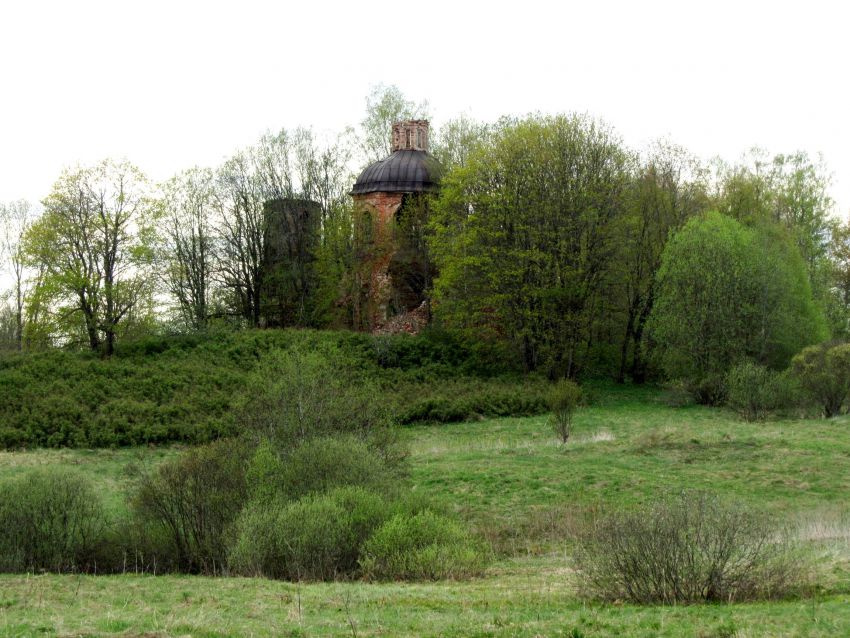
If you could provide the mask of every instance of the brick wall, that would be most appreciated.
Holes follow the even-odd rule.
[[[429,147],[429,122],[426,120],[407,120],[394,123],[392,129],[392,151],[403,150],[416,150],[427,151]]]

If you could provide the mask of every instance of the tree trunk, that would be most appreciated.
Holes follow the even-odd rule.
[[[628,316],[627,324],[621,350],[619,370],[615,381],[619,384],[623,384],[625,381],[625,373],[627,365],[629,345],[632,339],[634,327],[634,303],[630,305]]]

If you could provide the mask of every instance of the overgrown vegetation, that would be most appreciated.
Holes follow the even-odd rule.
[[[279,374],[296,372],[290,353],[295,350],[311,353],[311,358],[327,360],[327,369],[320,383],[324,394],[346,382],[348,395],[335,397],[338,412],[342,401],[357,399],[365,414],[382,411],[385,417],[395,415],[403,423],[430,421],[446,422],[477,417],[534,414],[545,411],[546,382],[531,379],[518,384],[511,360],[497,345],[471,344],[437,331],[422,336],[374,337],[363,334],[301,330],[267,330],[146,338],[121,344],[112,358],[105,360],[87,353],[55,351],[0,356],[0,446],[7,448],[26,446],[71,447],[106,447],[171,442],[202,443],[240,431],[251,414],[243,407],[260,387],[272,385]],[[316,410],[328,401],[317,396],[306,398]],[[257,408],[256,417],[273,407],[250,404]]]
[[[826,418],[839,414],[850,390],[850,344],[834,343],[836,344],[823,344],[807,348],[798,354],[792,362],[794,374],[811,398],[822,410]]]
[[[330,580],[357,575],[362,546],[387,515],[389,503],[378,494],[362,488],[344,487],[324,493],[308,495],[294,501],[255,502],[247,507],[240,518],[237,529],[237,538],[231,554],[231,562],[235,571],[242,574],[294,580]]]
[[[107,521],[101,498],[90,481],[73,472],[45,468],[22,473],[12,478],[7,478],[0,482],[0,571],[15,572],[48,570],[57,572],[95,569],[96,551],[103,540]]]
[[[250,380],[253,393],[234,418],[238,434],[184,450],[152,468],[135,464],[125,506],[105,517],[99,495],[77,474],[49,471],[32,472],[0,483],[0,568],[15,571],[33,569],[125,572],[128,563],[147,571],[213,574],[240,573],[298,580],[328,580],[366,575],[366,565],[361,563],[365,545],[395,513],[435,515],[443,527],[436,528],[425,551],[439,554],[430,565],[425,554],[416,554],[417,568],[395,573],[390,567],[368,567],[370,578],[434,578],[444,573],[458,577],[471,574],[470,561],[483,566],[484,554],[461,524],[437,514],[408,496],[406,444],[402,441],[391,411],[378,399],[377,383],[341,373],[335,349],[322,355],[297,349],[272,355],[267,369]],[[450,538],[436,533],[445,528],[456,534]],[[467,544],[459,551],[460,537]]]
[[[768,520],[744,507],[725,503],[705,493],[686,492],[657,500],[648,506],[632,510],[610,513],[597,522],[582,543],[578,556],[582,585],[587,595],[606,601],[627,601],[640,604],[668,604],[706,602],[727,602],[779,598],[804,585],[803,575],[782,538]]]
[[[748,421],[762,420],[779,408],[799,402],[799,393],[790,375],[771,370],[764,366],[751,362],[745,362],[732,367],[724,380],[728,398],[728,405]]]
[[[693,388],[701,403],[720,403],[725,396],[724,378],[730,368],[738,362],[748,358],[774,369],[783,369],[801,348],[826,338],[827,332],[822,312],[813,299],[805,266],[796,249],[779,231],[759,231],[716,212],[691,219],[671,240],[665,250],[658,276],[658,293],[650,321],[650,333],[658,344],[665,372],[670,378],[683,379]]]
[[[361,564],[365,576],[375,579],[394,580],[436,580],[448,578],[460,579],[481,574],[486,563],[484,549],[460,524],[436,513],[426,510],[415,514],[399,513],[388,520],[365,542]]]
[[[800,564],[773,523],[757,513],[765,495],[783,507],[842,494],[847,454],[835,423],[760,423],[786,409],[841,416],[850,392],[850,345],[827,339],[847,337],[848,230],[832,218],[824,169],[801,154],[709,169],[682,149],[661,143],[643,156],[628,148],[612,127],[592,117],[572,114],[504,119],[490,126],[455,121],[439,139],[447,172],[433,207],[421,206],[395,229],[408,235],[396,265],[432,298],[433,325],[419,336],[379,337],[340,331],[255,329],[266,324],[353,328],[350,279],[357,266],[345,142],[319,145],[307,129],[266,135],[217,169],[184,171],[156,192],[133,165],[108,161],[63,173],[36,220],[24,204],[0,207],[0,251],[14,282],[9,306],[0,308],[0,349],[17,351],[0,356],[0,446],[109,447],[180,442],[195,446],[173,452],[156,467],[136,464],[110,502],[78,472],[36,470],[0,480],[0,570],[15,571],[145,572],[259,576],[297,581],[462,579],[485,574],[491,559],[557,561],[563,580],[577,562],[586,594],[596,599],[640,604],[753,601],[799,594],[805,567],[824,557],[813,554]],[[689,395],[673,418],[643,396],[619,412],[577,411],[583,385],[593,397],[598,377],[667,383]],[[419,110],[391,91],[370,104],[368,147],[377,153],[387,118]],[[268,265],[272,210],[283,216],[300,197],[311,199],[311,214],[282,226],[288,256]],[[404,426],[546,413],[562,445],[551,445],[544,418],[415,430],[414,466]],[[655,500],[672,478],[700,490]],[[724,413],[693,406],[690,401],[734,409],[746,422],[727,423]],[[586,528],[602,503],[614,510]],[[600,397],[615,404],[634,387]],[[824,574],[833,593],[847,590]]]
[[[450,518],[492,545],[483,574],[472,581],[404,584],[379,579],[364,585],[362,570],[336,572],[343,583],[271,583],[262,579],[185,577],[161,574],[176,569],[161,560],[172,540],[146,534],[145,560],[129,552],[125,558],[114,542],[110,564],[98,556],[98,574],[108,571],[127,572],[117,577],[1,576],[10,635],[32,632],[38,622],[64,633],[121,634],[130,626],[157,632],[221,633],[275,635],[303,627],[311,635],[336,635],[350,631],[349,617],[361,633],[394,631],[400,635],[492,633],[494,618],[500,623],[496,635],[556,635],[565,627],[586,633],[657,634],[686,637],[726,626],[764,636],[790,631],[823,636],[846,634],[847,513],[842,501],[849,452],[845,418],[791,420],[782,413],[764,423],[739,422],[730,412],[701,406],[665,408],[656,389],[589,382],[583,388],[591,400],[575,416],[569,446],[554,442],[545,416],[497,419],[439,426],[419,425],[405,430],[411,453],[408,464],[410,496],[399,498],[366,488],[343,488],[363,495],[364,520],[380,505],[380,525],[399,514],[409,518],[425,510]],[[774,513],[801,544],[806,574],[811,570],[813,589],[801,591],[802,599],[743,604],[662,606],[589,604],[576,598],[576,543],[599,512],[629,510],[651,501],[674,481],[683,488],[707,491],[748,511]],[[136,490],[139,470],[179,457],[183,449],[146,448],[135,450],[44,450],[3,453],[1,479],[40,464],[70,469],[94,482],[95,491],[106,501],[114,537],[124,538],[122,492]],[[146,606],[123,605],[134,593],[147,598]],[[261,609],[262,623],[244,610]],[[244,572],[230,561],[227,573]],[[159,577],[133,576],[133,572],[157,573]],[[154,563],[151,548],[161,552]],[[266,537],[256,535],[257,548]]]
[[[168,566],[167,557],[175,556],[176,567],[185,571],[215,573],[226,568],[229,543],[228,534],[247,497],[248,487],[246,480],[246,448],[243,443],[229,439],[219,441],[192,449],[162,464],[153,472],[142,476],[132,500],[134,511],[142,529],[153,530],[159,527],[157,538],[169,539],[159,551],[159,562],[163,569]]]

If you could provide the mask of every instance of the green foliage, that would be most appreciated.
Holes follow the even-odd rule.
[[[567,379],[561,379],[551,388],[548,400],[548,406],[551,412],[550,425],[563,444],[569,439],[572,425],[573,416],[580,403],[582,396],[581,388],[574,381]]]
[[[609,601],[627,601],[639,604],[668,604],[706,602],[727,602],[779,598],[800,585],[801,574],[786,545],[777,537],[776,530],[764,517],[742,507],[729,505],[708,494],[687,492],[658,499],[650,505],[628,511],[619,511],[603,516],[584,539],[578,557],[581,582],[586,594],[593,598]]]
[[[773,371],[761,365],[751,362],[745,362],[732,367],[726,377],[727,400],[730,407],[737,412],[747,421],[763,420],[772,412],[790,403],[794,397],[794,390],[791,386],[790,380],[786,374]]]
[[[101,498],[89,480],[77,472],[48,468],[28,471],[0,482],[0,570],[13,572],[37,570],[63,571],[87,569],[92,566],[95,551],[104,538],[107,522]]]
[[[325,401],[324,415],[333,409],[363,408],[363,418],[383,419],[395,411],[407,422],[432,419],[431,411],[417,408],[418,401],[463,401],[464,409],[447,411],[439,420],[468,418],[474,414],[527,414],[544,412],[546,406],[532,398],[527,402],[512,386],[514,369],[511,362],[498,347],[467,342],[451,334],[429,331],[427,335],[378,338],[359,333],[303,330],[248,330],[240,332],[213,332],[175,336],[151,336],[117,343],[116,354],[108,361],[84,352],[50,351],[0,355],[0,447],[42,446],[55,447],[107,447],[174,442],[201,443],[238,432],[246,403],[274,410],[275,387],[287,385],[275,375],[292,373],[296,379],[303,376],[288,359],[290,351],[310,352],[308,359],[315,361],[312,387],[322,391],[316,401]],[[323,400],[321,394],[333,394],[333,400]],[[336,422],[345,430],[354,424]],[[259,392],[262,396],[252,403],[252,397]]]
[[[645,338],[647,321],[655,301],[656,276],[668,238],[689,219],[707,208],[708,198],[706,173],[699,160],[680,146],[659,140],[648,149],[634,178],[624,215],[616,230],[618,247],[610,280],[613,308],[606,328],[623,337],[621,342],[614,336],[599,340],[599,347],[614,348],[619,345],[619,365],[615,368],[608,363],[607,370],[616,369],[616,380],[623,383],[629,375],[637,383],[645,382],[650,373],[648,356],[651,350]]]
[[[348,487],[335,490],[328,493],[308,496],[294,502],[278,501],[271,503],[252,502],[243,512],[238,523],[236,539],[231,555],[231,566],[237,573],[295,580],[328,580],[354,574],[363,542],[383,520],[387,505],[380,496],[361,488]]]
[[[45,213],[27,229],[23,249],[29,264],[40,272],[37,289],[33,293],[38,305],[44,306],[43,318],[50,314],[48,333],[55,340],[82,346],[111,357],[122,327],[143,317],[152,305],[153,219],[149,204],[147,180],[138,168],[126,161],[105,160],[93,166],[66,170],[60,177],[44,202]]]
[[[822,300],[827,296],[829,239],[831,232],[833,203],[828,192],[831,180],[828,169],[822,161],[814,161],[804,152],[776,155],[771,158],[761,149],[753,149],[743,162],[735,166],[721,166],[721,191],[717,202],[721,212],[750,225],[757,225],[769,221],[783,227],[802,255],[816,298]]]
[[[379,84],[371,87],[370,92],[366,99],[366,115],[361,124],[361,131],[360,142],[366,159],[369,163],[386,158],[391,152],[390,140],[392,124],[398,121],[408,119],[428,119],[428,105],[427,100],[418,104],[406,98],[399,88],[395,85],[388,85]]]
[[[281,490],[282,477],[284,470],[284,465],[279,452],[269,439],[263,439],[256,447],[246,469],[246,479],[250,500],[258,502],[271,502],[279,497]]]
[[[359,438],[375,450],[380,457],[390,465],[396,465],[403,460],[405,453],[395,434],[393,417],[389,404],[379,399],[380,391],[376,385],[365,380],[356,383],[341,372],[347,362],[331,352],[326,353],[291,350],[269,355],[263,367],[263,372],[254,379],[255,395],[243,408],[237,418],[242,430],[262,438],[268,438],[280,451],[288,451],[313,438],[345,435]]]
[[[477,121],[461,113],[461,116],[443,123],[432,142],[430,152],[437,158],[444,169],[448,169],[457,166],[464,166],[473,152],[487,140],[492,129],[488,124]]]
[[[690,221],[668,243],[658,275],[658,293],[650,321],[651,336],[660,347],[664,369],[669,377],[686,379],[694,386],[720,379],[736,361],[747,358],[776,369],[783,368],[800,348],[824,338],[826,330],[823,317],[813,300],[805,267],[796,248],[779,232],[768,228],[751,229],[718,213],[708,213]]]
[[[381,492],[385,492],[393,487],[399,468],[389,468],[383,458],[360,439],[349,435],[333,437],[319,437],[306,441],[284,456],[278,473],[272,479],[278,487],[277,493],[291,501],[310,494],[326,492],[336,487],[349,486],[359,486]]]
[[[484,417],[537,415],[546,412],[548,383],[541,379],[452,379],[444,380],[436,379],[426,384],[402,383],[395,386],[398,404],[398,421],[403,424],[422,423],[445,423],[469,420]]]
[[[551,116],[502,121],[487,141],[471,153],[464,166],[456,166],[443,178],[442,191],[433,211],[431,249],[441,276],[434,282],[435,316],[445,324],[478,335],[508,339],[527,370],[541,369],[550,375],[576,377],[587,365],[590,354],[587,347],[602,315],[603,285],[615,262],[610,257],[616,246],[614,231],[624,212],[633,158],[611,128],[586,116]]]
[[[159,466],[156,471],[143,475],[132,497],[132,506],[142,525],[163,529],[171,547],[165,551],[175,553],[179,567],[185,571],[215,573],[225,568],[230,528],[247,500],[246,467],[247,452],[243,442],[231,439],[223,439],[210,444],[193,448]]]
[[[850,343],[825,343],[805,348],[792,360],[792,370],[800,384],[814,401],[822,408],[824,416],[829,417],[839,414],[850,390]]]
[[[362,551],[361,568],[368,578],[383,580],[435,580],[449,578],[458,579],[476,576],[483,572],[486,562],[484,548],[460,524],[444,516],[426,510],[413,515],[397,514],[382,525],[366,543]]]

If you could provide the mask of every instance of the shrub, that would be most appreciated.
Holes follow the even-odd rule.
[[[795,583],[798,572],[786,545],[777,539],[776,531],[764,517],[740,507],[728,505],[707,494],[690,492],[663,498],[649,505],[630,511],[615,512],[601,518],[581,541],[577,557],[582,587],[587,595],[597,599],[612,601],[621,600],[642,604],[668,604],[710,601],[738,601],[772,598],[786,595]]]
[[[165,530],[172,546],[168,551],[173,551],[182,570],[193,572],[217,572],[225,567],[230,527],[247,500],[246,465],[247,451],[243,442],[231,439],[224,439],[188,450],[176,458],[165,462],[153,473],[143,475],[132,498],[132,505],[141,525],[158,527]]]
[[[271,502],[281,497],[282,487],[282,476],[284,469],[284,464],[278,451],[269,440],[263,439],[256,447],[246,469],[246,479],[250,501]]]
[[[337,487],[350,486],[363,486],[383,493],[393,489],[399,476],[398,468],[388,468],[385,462],[361,440],[352,436],[320,437],[306,441],[293,450],[279,451],[268,441],[263,441],[257,448],[248,466],[247,479],[252,500],[270,501],[278,499],[295,500],[309,494],[325,492]]]
[[[574,381],[567,379],[562,379],[553,386],[548,397],[548,405],[552,413],[550,417],[550,425],[563,444],[567,442],[571,431],[573,416],[582,398],[581,388]]]
[[[427,510],[415,514],[397,514],[383,524],[365,544],[360,564],[365,576],[375,579],[398,580],[434,580],[446,578],[463,578],[481,574],[486,563],[483,548],[459,523]]]
[[[52,571],[83,570],[92,566],[94,551],[102,540],[106,527],[106,519],[100,498],[91,483],[84,476],[71,471],[49,468],[30,471],[0,483],[0,571],[22,571],[42,569]]]
[[[515,362],[503,357],[500,342],[482,343],[431,330],[419,336],[404,335],[382,338],[350,331],[272,330],[209,331],[203,334],[154,337],[121,341],[113,358],[104,361],[91,353],[51,349],[43,352],[0,354],[0,447],[42,446],[61,447],[108,447],[179,441],[192,444],[205,443],[252,426],[277,428],[291,422],[297,407],[311,407],[310,413],[321,415],[313,421],[343,428],[378,431],[372,424],[391,422],[391,408],[416,411],[419,398],[443,398],[463,409],[449,408],[445,417],[464,419],[479,414],[496,416],[543,413],[546,405],[536,396],[491,376],[517,373]],[[298,365],[304,359],[308,363],[299,380]],[[459,388],[470,388],[455,402]],[[301,395],[287,393],[288,389],[301,388]],[[432,419],[426,405],[422,420]],[[321,391],[313,396],[308,393],[315,388]]]
[[[727,398],[726,378],[722,375],[713,373],[688,381],[686,385],[695,402],[702,405],[715,406],[723,405]]]
[[[323,495],[311,495],[294,502],[278,500],[273,503],[252,502],[240,516],[235,543],[230,555],[232,569],[243,574],[298,580],[329,580],[342,576],[352,575],[356,570],[363,542],[384,519],[386,504],[382,497],[364,488],[340,488]]]
[[[269,439],[278,450],[288,450],[311,438],[344,435],[356,436],[371,443],[376,452],[390,463],[400,462],[405,456],[396,436],[389,402],[381,400],[381,392],[375,385],[365,380],[354,381],[341,372],[346,368],[345,363],[332,353],[298,351],[276,352],[269,356],[262,374],[255,379],[258,390],[255,397],[241,410],[238,420],[243,429],[253,433],[256,437]]]
[[[802,387],[821,408],[827,418],[839,414],[850,390],[850,343],[826,343],[806,348],[792,359],[792,368],[794,375]]]
[[[727,399],[729,407],[736,411],[747,421],[763,420],[771,412],[781,407],[786,399],[788,385],[781,374],[770,370],[764,366],[751,362],[744,362],[732,368],[726,376]]]
[[[458,377],[450,379],[437,378],[425,382],[400,384],[394,389],[399,403],[398,419],[401,424],[424,423],[443,423],[464,421],[478,417],[525,416],[537,415],[546,412],[548,384],[542,380],[505,378],[485,380],[465,377]]]
[[[281,494],[289,499],[294,500],[311,493],[321,493],[336,487],[349,486],[360,486],[383,492],[390,488],[395,476],[393,471],[387,467],[383,459],[376,454],[360,439],[350,436],[341,437],[321,437],[305,442],[286,456],[279,475]]]

